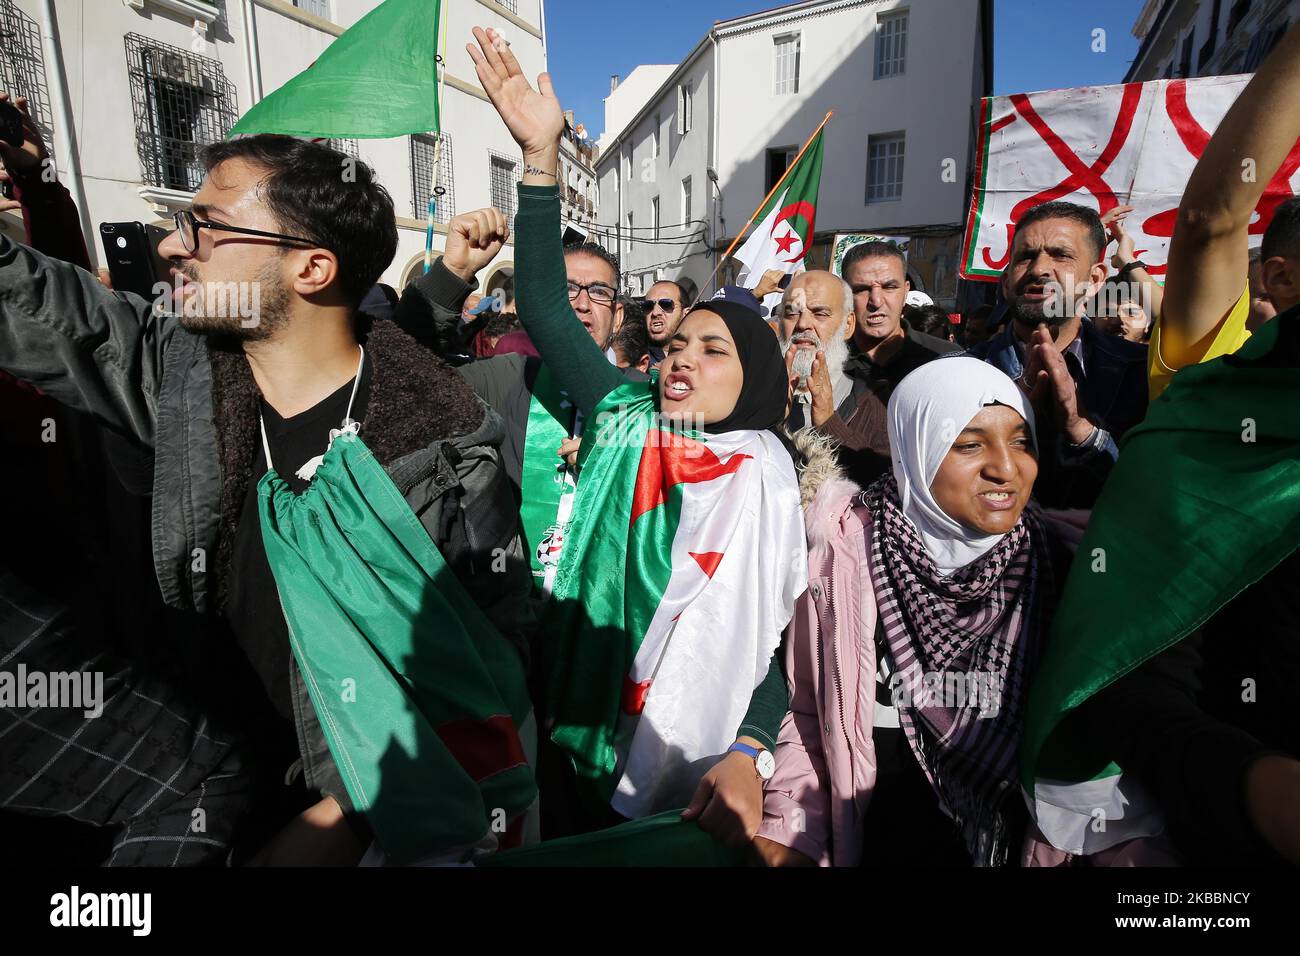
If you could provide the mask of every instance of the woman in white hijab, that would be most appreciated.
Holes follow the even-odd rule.
[[[956,357],[927,363],[904,378],[887,406],[894,469],[863,493],[838,477],[821,483],[806,510],[810,555],[809,590],[800,601],[787,638],[791,705],[776,750],[776,772],[765,788],[764,823],[754,844],[767,863],[997,865],[1015,862],[1029,823],[1018,783],[1017,762],[1026,692],[1069,553],[1029,501],[1037,473],[1033,413],[1023,392],[1003,372],[974,358]]]

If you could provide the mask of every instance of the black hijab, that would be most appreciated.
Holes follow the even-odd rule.
[[[735,345],[743,373],[740,395],[732,412],[722,420],[701,427],[704,432],[715,434],[738,430],[774,430],[785,418],[788,388],[788,374],[777,337],[768,325],[756,312],[740,304],[720,299],[714,299],[699,303],[687,313],[708,312],[718,315],[726,325]]]

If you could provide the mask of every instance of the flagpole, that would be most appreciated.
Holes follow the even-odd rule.
[[[788,164],[784,173],[760,203],[745,225],[720,259],[712,274],[700,288],[704,288],[711,285],[725,262],[764,207],[781,186],[796,166],[815,138],[829,121],[834,111],[830,110],[810,136],[793,160]]]
[[[435,81],[438,104],[438,122],[439,128],[435,140],[435,151],[430,190],[427,206],[426,243],[423,271],[426,275],[431,269],[433,261],[433,242],[436,218],[436,189],[440,181],[442,149],[441,130],[445,88],[445,72],[447,37],[446,23],[447,15],[447,0],[442,0],[440,7],[441,20],[440,31],[440,42],[441,50],[436,67]]]

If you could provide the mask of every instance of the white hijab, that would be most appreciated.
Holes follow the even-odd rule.
[[[995,546],[1003,535],[982,535],[965,527],[942,510],[929,489],[941,464],[957,436],[986,405],[999,404],[1012,408],[1027,422],[1032,439],[1035,424],[1032,409],[1020,388],[1003,372],[981,360],[963,356],[933,360],[912,371],[896,387],[888,403],[888,431],[895,475],[904,514],[916,526],[928,555],[942,575],[947,576],[982,556]]]

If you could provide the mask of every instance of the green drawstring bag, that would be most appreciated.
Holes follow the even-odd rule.
[[[400,864],[449,853],[467,859],[477,848],[514,845],[538,790],[519,735],[532,714],[521,657],[469,597],[398,489],[355,432],[345,429],[332,441],[306,491],[296,495],[272,468],[258,483],[259,513],[266,553],[276,581],[294,653],[333,757],[355,808],[364,813],[384,853]]]

